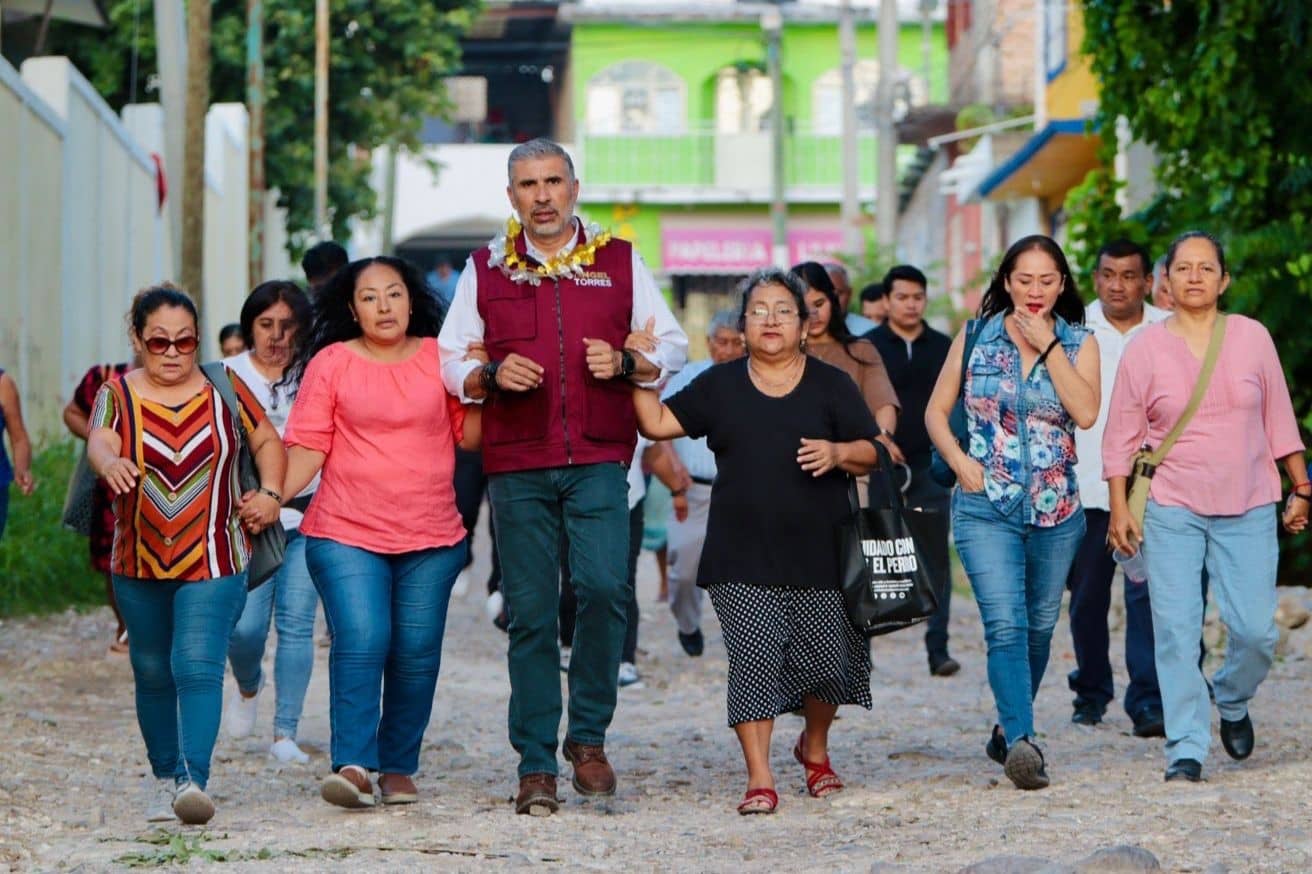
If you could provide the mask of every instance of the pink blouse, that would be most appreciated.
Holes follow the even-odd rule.
[[[1285,378],[1272,339],[1263,324],[1243,316],[1228,315],[1221,351],[1207,391],[1196,413],[1151,480],[1150,496],[1157,504],[1181,507],[1203,516],[1235,516],[1281,499],[1281,482],[1275,459],[1304,451]],[[1182,338],[1172,333],[1163,322],[1144,327],[1127,347],[1117,371],[1102,448],[1104,478],[1129,475],[1131,456],[1145,443],[1156,448],[1185,410],[1202,365]]]
[[[457,544],[466,533],[456,507],[454,485],[454,426],[440,372],[436,339],[424,338],[418,351],[405,361],[386,363],[366,359],[340,342],[325,348],[309,361],[283,435],[287,445],[326,453],[321,483],[300,527],[302,534],[325,538],[378,553],[395,554]]]

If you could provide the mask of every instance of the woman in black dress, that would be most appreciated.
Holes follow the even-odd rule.
[[[748,772],[748,790],[738,809],[741,814],[772,813],[779,802],[769,763],[769,746],[775,716],[801,707],[806,726],[793,752],[804,766],[808,793],[820,798],[844,787],[830,765],[827,751],[828,731],[839,704],[871,705],[869,648],[846,618],[839,588],[836,527],[849,513],[847,476],[867,474],[877,461],[873,441],[880,431],[855,384],[844,372],[804,354],[806,311],[801,281],[786,272],[767,268],[749,278],[740,314],[748,358],[713,366],[663,405],[654,391],[634,391],[640,432],[653,439],[705,436],[718,461],[697,585],[707,589],[721,624],[729,660],[728,719],[742,746]]]

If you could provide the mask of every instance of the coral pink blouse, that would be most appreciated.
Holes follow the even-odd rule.
[[[467,535],[456,507],[453,483],[455,441],[464,418],[459,404],[450,404],[442,382],[436,339],[424,338],[418,351],[404,361],[384,363],[364,358],[340,342],[318,352],[305,370],[284,434],[286,444],[325,453],[321,483],[299,529],[305,535],[325,538],[378,553],[393,554],[454,545]]]

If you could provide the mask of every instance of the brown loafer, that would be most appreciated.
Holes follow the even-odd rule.
[[[535,773],[522,776],[519,782],[519,790],[515,800],[516,813],[522,815],[547,816],[556,812],[560,806],[556,791],[557,787],[555,775],[544,773]]]
[[[395,804],[411,804],[418,801],[417,787],[408,775],[386,773],[379,776],[378,783],[382,803],[386,805]]]
[[[566,739],[563,746],[564,757],[573,767],[572,785],[578,793],[588,796],[605,796],[614,795],[616,788],[616,776],[607,758],[602,745],[585,745]]]
[[[338,772],[327,777],[321,785],[321,798],[332,804],[349,809],[360,809],[374,806],[375,802],[372,784],[363,768],[355,765],[341,767]]]

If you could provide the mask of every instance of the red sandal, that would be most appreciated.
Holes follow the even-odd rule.
[[[740,815],[773,814],[778,806],[778,796],[775,790],[761,787],[747,790],[742,801],[737,805],[737,810]]]
[[[805,730],[803,730],[793,751],[795,759],[804,766],[807,789],[808,793],[815,798],[822,798],[844,789],[844,784],[832,768],[828,755],[822,763],[809,762],[804,759],[803,752],[805,737]]]

